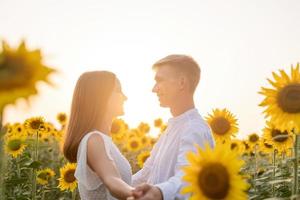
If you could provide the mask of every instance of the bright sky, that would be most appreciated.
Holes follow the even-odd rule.
[[[156,118],[161,117],[166,121],[170,117],[169,110],[160,108],[155,94],[151,93],[151,89],[154,83],[151,65],[157,60],[169,54],[177,53],[188,54],[194,57],[201,66],[202,74],[201,81],[195,96],[196,105],[202,115],[206,116],[214,108],[228,108],[238,117],[240,130],[239,137],[243,137],[253,132],[260,132],[264,125],[264,119],[261,113],[263,109],[257,106],[263,98],[258,92],[261,86],[268,86],[266,78],[271,77],[271,72],[280,68],[289,69],[290,65],[300,62],[300,0],[240,0],[216,1],[212,0],[156,1],[127,0],[123,1],[83,0],[79,1],[71,0],[0,0],[0,40],[6,40],[11,44],[16,45],[24,37],[30,48],[42,48],[46,63],[58,69],[60,73],[51,77],[57,87],[53,88],[43,84],[39,86],[40,94],[30,100],[30,107],[20,100],[15,106],[8,106],[5,112],[4,122],[10,122],[21,121],[31,116],[42,115],[52,122],[58,112],[69,112],[71,99],[74,86],[78,77],[82,72],[90,70],[109,70],[116,73],[121,81],[125,93],[128,97],[125,107],[125,114],[124,119],[133,127],[142,121],[150,123]]]

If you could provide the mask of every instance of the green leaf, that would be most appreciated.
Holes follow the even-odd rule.
[[[34,161],[32,162],[26,167],[36,169],[40,167],[42,164],[42,163],[38,161]]]

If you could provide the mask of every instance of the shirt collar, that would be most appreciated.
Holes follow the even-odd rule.
[[[171,118],[168,120],[168,124],[170,124],[181,121],[187,119],[191,116],[195,114],[198,114],[198,110],[195,108],[191,108],[193,109],[190,109],[179,115],[175,117]]]

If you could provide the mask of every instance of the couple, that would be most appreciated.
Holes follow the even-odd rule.
[[[160,200],[188,199],[179,192],[184,185],[181,168],[188,164],[185,156],[188,151],[196,151],[195,143],[203,147],[205,143],[209,143],[213,148],[214,142],[210,129],[198,112],[194,104],[193,96],[200,78],[200,68],[192,57],[184,55],[170,55],[154,63],[153,68],[155,72],[155,84],[152,90],[158,96],[161,107],[168,107],[173,117],[168,120],[167,128],[153,148],[150,156],[145,163],[143,168],[132,176],[131,168],[129,163],[114,144],[110,135],[110,129],[113,119],[123,114],[123,102],[128,99],[123,93],[119,80],[113,73],[105,71],[86,72],[80,76],[74,91],[69,122],[64,147],[64,155],[71,162],[77,162],[77,167],[75,173],[78,183],[79,192],[82,200],[108,200],[117,199]]]

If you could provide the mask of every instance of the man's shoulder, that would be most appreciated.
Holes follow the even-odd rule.
[[[200,115],[198,116],[190,119],[184,124],[183,129],[184,129],[190,132],[210,132],[210,128],[209,126],[203,118]]]

